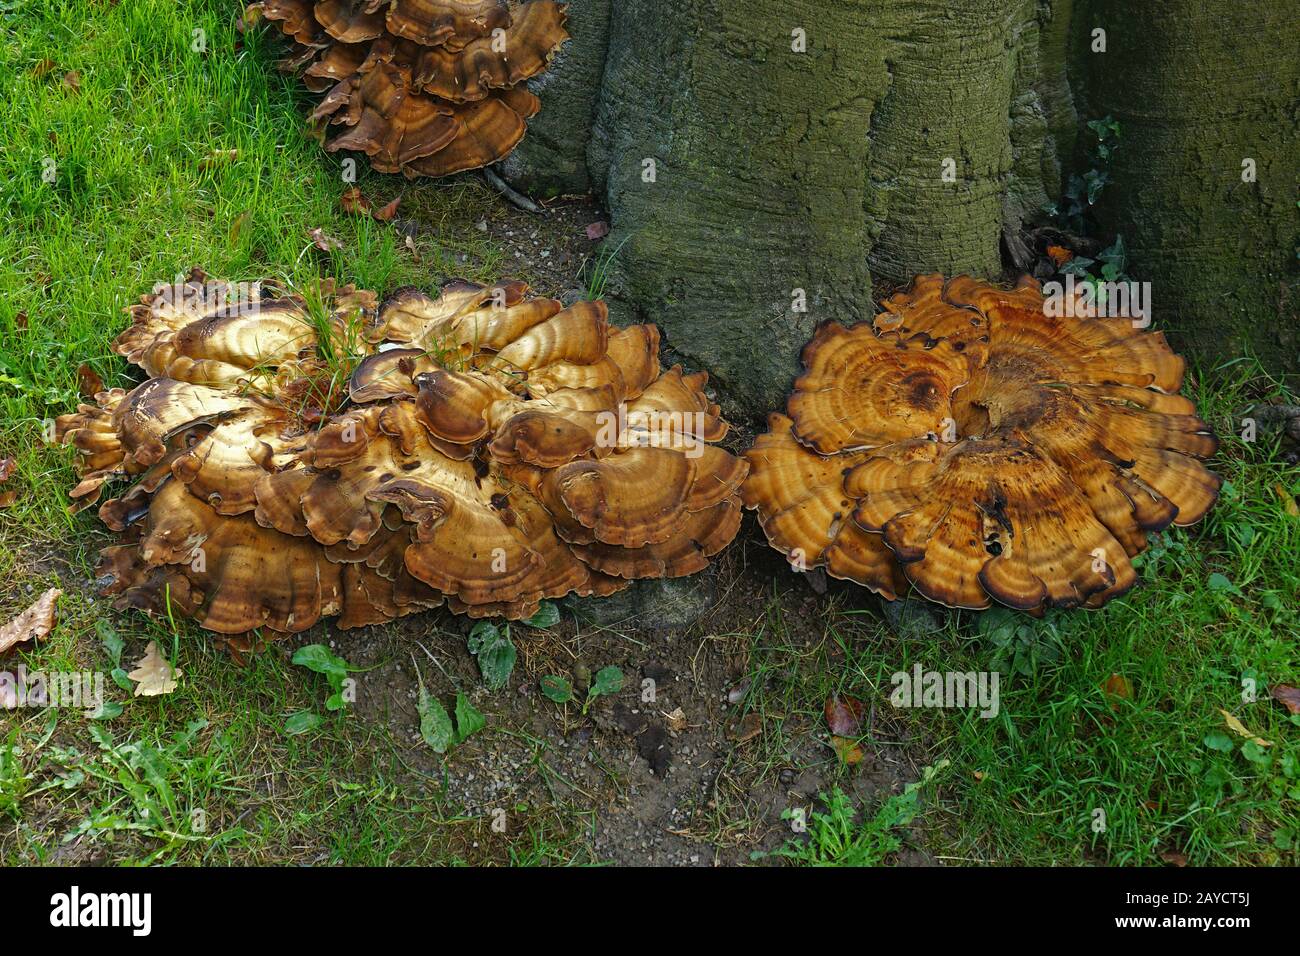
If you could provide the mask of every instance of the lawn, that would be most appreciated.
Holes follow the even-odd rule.
[[[93,560],[109,538],[91,513],[67,513],[73,455],[43,442],[50,420],[74,407],[85,378],[128,388],[136,381],[108,347],[136,296],[196,264],[229,279],[275,276],[293,284],[328,275],[381,291],[453,276],[498,279],[504,250],[476,225],[486,217],[519,216],[472,176],[415,187],[361,170],[356,185],[377,204],[399,195],[415,234],[345,213],[343,167],[310,136],[297,84],[271,69],[275,45],[259,31],[237,32],[233,4],[211,0],[0,0],[0,84],[0,409],[0,458],[15,457],[14,504],[0,511],[0,623],[25,608],[47,587],[62,586],[58,625],[48,639],[6,654],[2,667],[44,671],[127,668],[153,639],[184,673],[175,694],[138,699],[110,684],[121,715],[88,720],[78,712],[22,710],[0,717],[0,863],[601,863],[637,858],[602,834],[602,820],[631,808],[633,787],[653,787],[597,746],[610,727],[518,691],[567,655],[636,661],[661,639],[632,627],[588,627],[570,618],[552,633],[515,629],[521,664],[509,689],[490,693],[478,683],[459,623],[439,611],[411,624],[345,636],[321,626],[291,644],[329,643],[364,674],[406,673],[448,694],[463,689],[489,717],[483,736],[444,759],[422,745],[403,688],[363,711],[326,711],[324,678],[289,661],[292,648],[277,647],[238,666],[195,626],[110,611],[94,598]],[[1043,622],[1004,614],[956,616],[897,635],[862,590],[836,584],[822,597],[768,559],[751,519],[725,571],[739,596],[702,624],[675,634],[701,701],[747,686],[734,716],[754,715],[757,737],[710,730],[707,762],[672,834],[698,862],[778,848],[790,834],[779,808],[754,796],[808,773],[830,807],[788,858],[808,862],[893,862],[903,846],[951,864],[1295,864],[1300,861],[1300,721],[1268,696],[1273,685],[1300,685],[1300,472],[1267,436],[1242,441],[1241,418],[1254,403],[1284,393],[1249,361],[1193,370],[1188,389],[1223,442],[1212,467],[1225,478],[1221,501],[1200,527],[1161,534],[1141,563],[1142,585],[1101,611],[1051,614]],[[894,710],[888,702],[892,674],[919,664],[926,670],[1002,672],[1000,713],[986,720],[972,710]],[[860,744],[894,774],[879,790],[860,785],[868,771],[841,764],[827,744],[821,709],[831,693],[875,702]],[[497,772],[506,755],[527,788],[510,789],[511,828],[498,839],[489,804],[467,793],[468,780]],[[285,723],[305,710],[323,717],[308,733],[288,733]],[[318,227],[342,245],[325,253],[307,235]],[[923,789],[904,790],[926,766],[935,769]],[[1267,746],[1228,727],[1225,710]],[[593,766],[591,782],[568,771]]]

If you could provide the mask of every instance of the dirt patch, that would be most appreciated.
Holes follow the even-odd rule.
[[[819,717],[822,700],[807,700],[797,710],[777,705],[785,686],[803,675],[755,664],[753,643],[765,639],[761,621],[770,612],[774,579],[786,591],[779,603],[785,635],[810,650],[824,640],[827,600],[785,571],[748,522],[745,535],[707,586],[716,598],[697,622],[687,627],[657,627],[655,621],[636,617],[609,626],[583,623],[583,601],[568,602],[560,623],[547,631],[512,625],[519,660],[508,687],[493,694],[485,690],[465,639],[473,622],[438,610],[364,632],[331,634],[328,639],[358,672],[355,716],[384,724],[413,772],[406,785],[441,788],[467,814],[510,827],[516,814],[534,815],[541,808],[586,816],[586,840],[595,859],[625,865],[730,865],[750,862],[753,851],[773,850],[792,834],[781,812],[796,806],[812,807],[819,792],[838,785],[867,807],[919,777],[921,744],[874,707],[869,735],[887,742],[865,747],[865,761],[851,772],[839,766]],[[417,704],[419,682],[448,706],[461,690],[488,719],[487,728],[442,759],[419,740]],[[626,675],[621,692],[598,700],[585,715],[577,704],[557,705],[540,694],[539,680],[553,673],[581,685],[582,674],[613,665]],[[933,862],[923,849],[907,848],[898,862]],[[309,632],[278,652],[323,638]],[[479,840],[494,839],[489,827],[478,828]]]

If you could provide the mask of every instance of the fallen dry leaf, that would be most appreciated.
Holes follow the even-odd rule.
[[[59,588],[50,588],[38,600],[23,612],[0,628],[0,653],[3,653],[15,645],[47,636],[54,626],[56,603],[62,592]]]
[[[316,247],[321,250],[327,252],[344,247],[342,242],[325,234],[321,227],[317,227],[309,230],[309,235]]]
[[[182,670],[172,666],[163,656],[155,641],[151,641],[147,647],[144,657],[137,661],[134,669],[127,676],[138,685],[134,692],[134,696],[155,696],[173,693],[177,686],[176,678],[182,675]]]
[[[345,213],[353,215],[366,215],[370,210],[370,203],[362,194],[359,187],[352,186],[340,195],[340,205]]]
[[[986,775],[984,771],[977,770],[972,773],[974,778],[977,782],[983,781]]]
[[[389,222],[394,218],[398,210],[402,197],[398,196],[388,203],[373,213],[373,218],[378,221],[383,222]]]
[[[1109,703],[1112,710],[1119,710],[1118,700],[1131,700],[1133,696],[1133,690],[1131,682],[1125,677],[1119,674],[1113,673],[1102,684],[1103,693],[1110,699]]]
[[[18,497],[18,492],[15,490],[0,492],[0,509],[5,509],[13,506]]]
[[[586,235],[588,239],[594,241],[602,238],[608,234],[609,230],[609,224],[602,221],[597,221],[586,226]]]
[[[1277,495],[1284,505],[1284,509],[1289,516],[1295,517],[1300,516],[1300,508],[1297,504],[1295,496],[1288,492],[1284,486],[1280,483],[1275,483],[1274,490]]]
[[[1073,254],[1067,248],[1057,245],[1049,245],[1046,250],[1047,254],[1058,267],[1063,266],[1073,258]]]
[[[413,239],[409,234],[405,238],[405,246],[412,254],[416,263],[419,264],[421,259]]]
[[[212,151],[197,164],[200,171],[205,171],[216,166],[233,162],[238,158],[238,149],[233,149],[216,150]]]
[[[30,75],[38,79],[43,77],[56,69],[56,65],[54,61],[50,59],[42,59],[36,63],[30,71]]]
[[[1187,857],[1182,853],[1176,850],[1168,849],[1164,849],[1159,851],[1158,855],[1164,862],[1172,866],[1179,867],[1185,867],[1187,864]]]
[[[1285,707],[1292,714],[1300,714],[1300,689],[1286,685],[1276,685],[1270,688],[1270,695]]]
[[[824,708],[825,719],[832,734],[844,737],[856,737],[860,734],[862,721],[865,713],[865,708],[862,702],[850,697],[843,697],[833,695],[825,701]]]
[[[1246,728],[1239,719],[1226,710],[1220,708],[1220,712],[1223,716],[1226,724],[1234,733],[1251,740],[1258,746],[1263,747],[1273,746],[1272,742],[1258,736]]]
[[[830,742],[840,760],[845,766],[854,766],[860,763],[864,756],[862,749],[853,738],[831,735]]]
[[[22,332],[28,330],[28,313],[25,311],[18,311],[14,318],[14,326],[16,331]]]
[[[671,731],[679,733],[687,729],[688,721],[683,709],[679,706],[673,712],[664,714],[667,721],[668,727]]]
[[[246,210],[237,215],[232,224],[230,232],[230,244],[235,244],[244,228],[251,222],[251,212]]]
[[[0,483],[7,481],[14,473],[16,469],[16,460],[12,457],[0,458]]]
[[[78,386],[79,394],[83,397],[90,398],[104,390],[103,380],[93,368],[87,364],[83,363],[77,368]]]
[[[79,94],[81,89],[80,82],[80,76],[78,71],[68,71],[63,78],[63,85],[75,94]]]
[[[743,717],[733,732],[733,739],[738,743],[744,743],[759,735],[762,729],[761,717],[755,712],[751,712]]]

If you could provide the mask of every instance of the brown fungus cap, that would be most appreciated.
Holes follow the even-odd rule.
[[[523,282],[483,286],[457,281],[434,294],[403,288],[382,302],[364,291],[324,283],[308,297],[271,289],[232,308],[207,293],[231,289],[196,270],[184,283],[185,301],[165,293],[137,305],[115,348],[155,375],[130,391],[106,391],[57,422],[58,436],[78,451],[77,508],[98,500],[109,481],[124,484],[98,508],[101,519],[124,538],[101,557],[102,577],[118,606],[162,614],[167,606],[231,636],[257,628],[293,633],[331,616],[343,627],[365,626],[440,604],[473,616],[528,617],[548,597],[613,593],[632,578],[685,575],[698,570],[736,534],[747,462],[713,445],[728,429],[704,391],[707,376],[660,368],[655,327],[611,328],[604,303],[529,298]]]
[[[502,0],[261,0],[253,5],[286,37],[292,48],[280,68],[300,72],[306,88],[323,96],[310,119],[340,129],[326,141],[326,150],[363,152],[377,171],[437,177],[490,165],[505,157],[526,133],[526,122],[541,105],[523,83],[545,70],[556,51],[567,38],[565,5],[554,0],[532,0],[509,4]]]
[[[755,509],[769,541],[801,571],[819,566],[892,599],[910,589],[948,606],[977,609],[1000,603],[1037,614],[1049,607],[1100,606],[1137,582],[1130,558],[1146,548],[1148,532],[1198,522],[1215,500],[1221,481],[1201,464],[1218,448],[1216,440],[1188,400],[1179,396],[1185,362],[1170,350],[1162,334],[1141,330],[1131,319],[1056,314],[1030,277],[1008,290],[964,276],[947,280],[932,274],[887,301],[872,324],[846,328],[834,323],[822,325],[803,352],[804,367],[784,415],[776,414],[747,456],[752,469],[742,491],[746,506]]]

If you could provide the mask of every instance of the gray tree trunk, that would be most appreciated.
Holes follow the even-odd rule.
[[[575,0],[570,5],[573,69],[558,61],[551,82],[593,116],[584,169],[591,187],[607,204],[614,226],[605,248],[619,251],[611,291],[625,318],[656,321],[684,362],[711,372],[730,414],[758,416],[783,406],[803,344],[821,320],[857,321],[873,315],[872,279],[900,282],[925,271],[996,276],[1004,270],[1003,237],[1041,214],[1080,159],[1080,123],[1109,112],[1121,120],[1125,140],[1106,199],[1110,220],[1133,249],[1132,273],[1156,282],[1156,322],[1176,330],[1175,345],[1218,351],[1248,346],[1267,354],[1273,367],[1295,366],[1295,171],[1300,165],[1296,110],[1298,21],[1290,0],[1264,0],[1248,8],[1184,0],[1158,6],[1121,0],[923,0],[904,4],[820,0]],[[576,120],[555,118],[565,138],[542,131],[520,160],[535,171],[555,168],[566,183],[580,183]],[[1093,26],[1106,24],[1110,51],[1103,60],[1087,53]],[[1258,182],[1239,183],[1243,157],[1257,159]],[[555,97],[547,87],[537,124],[545,119]]]
[[[1122,125],[1122,144],[1113,169],[1114,184],[1102,198],[1108,226],[1127,241],[1134,277],[1152,282],[1153,316],[1176,346],[1194,353],[1210,366],[1253,352],[1275,373],[1300,374],[1300,287],[1296,269],[1300,227],[1297,191],[1300,153],[1300,7],[1292,0],[1261,0],[1248,4],[1177,0],[1157,5],[1123,0],[1092,2],[1075,30],[1076,94],[1089,115],[1113,114]],[[1106,29],[1107,52],[1091,52],[1091,30]],[[1246,160],[1253,161],[1254,182],[1242,180]]]

